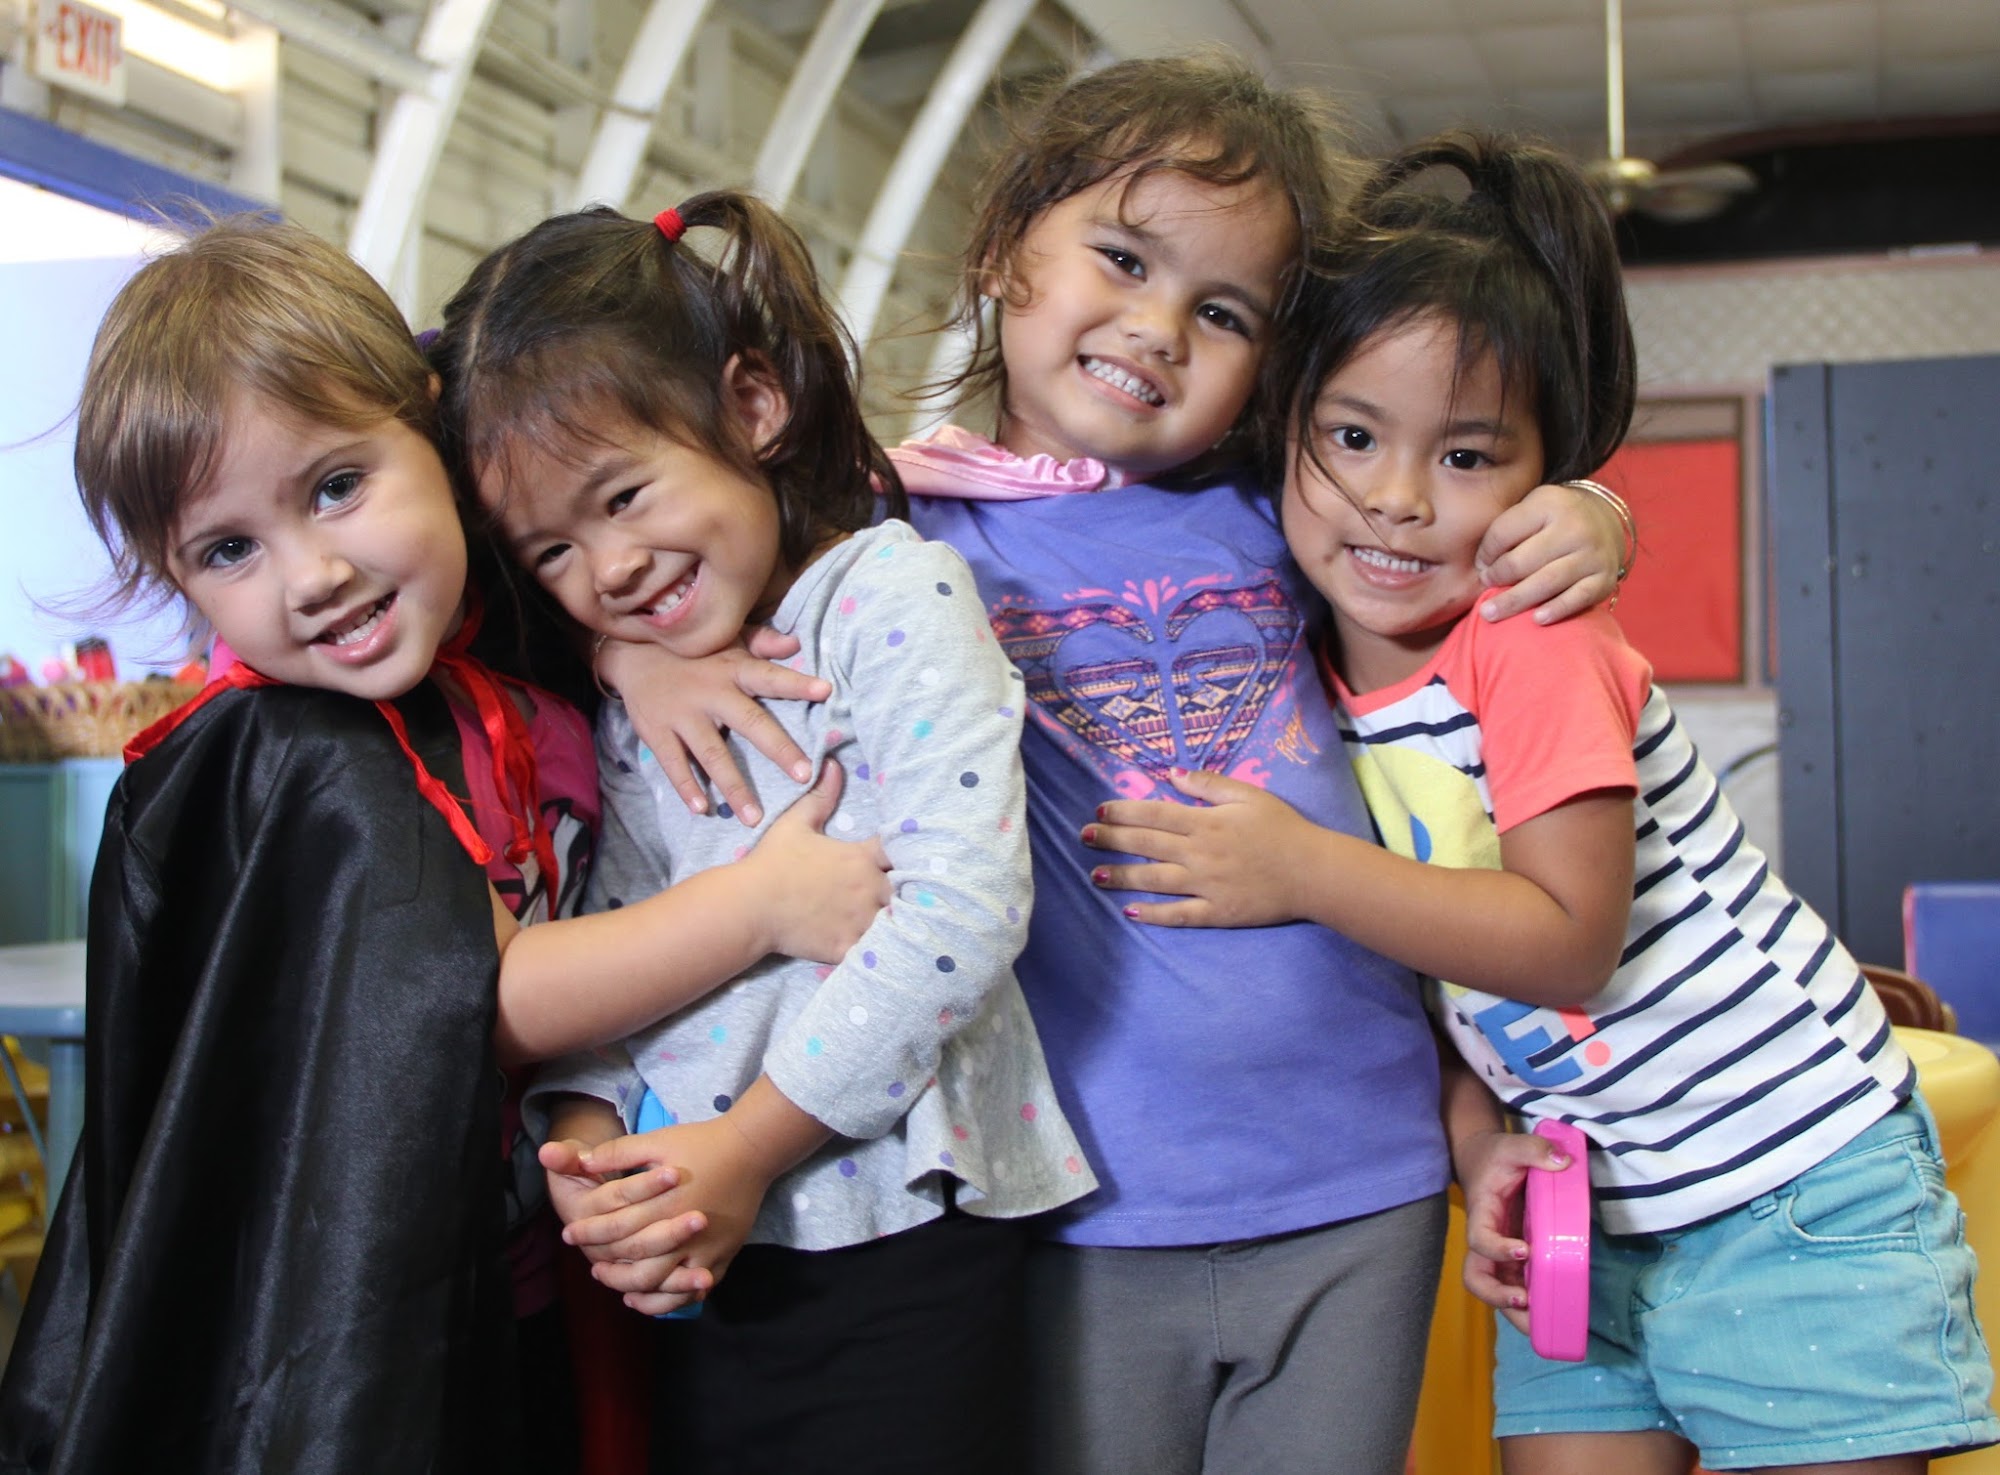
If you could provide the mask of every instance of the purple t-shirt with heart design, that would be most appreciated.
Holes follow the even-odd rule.
[[[1310,651],[1322,606],[1289,559],[1270,499],[1247,479],[1174,492],[1144,485],[1089,491],[1091,463],[1050,464],[1051,496],[1021,495],[1034,466],[987,444],[985,462],[1004,462],[1014,484],[1002,498],[963,471],[981,458],[977,439],[955,430],[948,448],[915,443],[892,453],[911,493],[911,520],[925,536],[949,543],[972,564],[995,636],[1023,675],[1032,704],[1023,739],[1036,896],[1028,944],[1017,965],[1057,1089],[1103,1187],[1050,1221],[1050,1233],[1070,1243],[1139,1247],[1261,1238],[1386,1209],[1442,1190],[1448,1173],[1438,1118],[1436,1053],[1412,974],[1311,923],[1243,930],[1150,928],[1122,917],[1134,894],[1096,889],[1089,872],[1106,858],[1077,839],[1098,804],[1113,797],[1177,798],[1166,777],[1171,766],[1211,769],[1266,788],[1321,825],[1373,837]]]

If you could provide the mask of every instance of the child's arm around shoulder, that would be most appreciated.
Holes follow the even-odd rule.
[[[1630,905],[1633,861],[1630,674],[1612,646],[1623,647],[1606,615],[1595,614],[1559,627],[1464,625],[1461,630],[1490,656],[1473,664],[1503,869],[1463,869],[1417,861],[1313,824],[1261,789],[1213,774],[1176,772],[1174,785],[1200,804],[1190,807],[1163,801],[1115,801],[1101,807],[1084,843],[1153,863],[1097,867],[1098,884],[1188,898],[1174,902],[1134,904],[1126,915],[1158,925],[1251,926],[1314,920],[1422,973],[1533,1004],[1559,1007],[1583,1003],[1602,988],[1618,965]]]
[[[634,761],[607,748],[601,766],[604,813],[583,915],[503,935],[496,1044],[504,1061],[542,1060],[622,1038],[698,999],[772,952],[830,962],[843,955],[889,897],[881,847],[833,840],[821,833],[838,803],[845,777],[838,764],[826,764],[819,779],[740,860],[670,881],[661,844],[658,808]]]

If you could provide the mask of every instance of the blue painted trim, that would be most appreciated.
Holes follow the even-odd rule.
[[[249,212],[275,214],[273,207],[221,187],[133,157],[19,112],[0,108],[0,177],[9,177],[136,219],[190,221],[190,205],[221,215]]]

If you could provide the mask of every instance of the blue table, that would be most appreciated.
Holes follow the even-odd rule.
[[[49,1116],[47,1140],[48,1191],[51,1204],[58,1198],[81,1133],[84,1083],[85,945],[81,940],[0,947],[0,1033],[49,1041]]]

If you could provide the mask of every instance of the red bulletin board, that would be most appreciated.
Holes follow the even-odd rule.
[[[1639,527],[1639,550],[1615,614],[1631,643],[1648,658],[1661,682],[1740,683],[1743,679],[1742,448],[1735,437],[1626,444],[1595,477],[1627,499]]]

